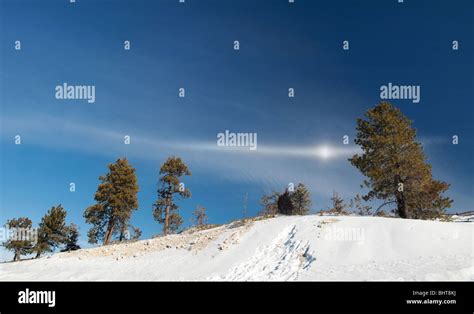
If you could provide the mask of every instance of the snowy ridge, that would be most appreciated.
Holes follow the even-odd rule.
[[[322,280],[457,280],[474,281],[474,223],[469,221],[459,222],[428,221],[373,217],[340,216],[334,217],[311,215],[307,216],[286,216],[260,220],[245,220],[200,231],[190,230],[178,235],[172,235],[130,243],[118,244],[66,253],[61,253],[35,260],[0,264],[0,280],[131,280],[135,281],[172,280],[253,281]]]

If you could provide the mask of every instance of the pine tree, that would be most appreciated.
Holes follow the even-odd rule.
[[[306,215],[309,213],[312,202],[311,203],[310,193],[307,189],[305,185],[301,183],[299,183],[296,188],[295,191],[291,193],[291,199],[293,203],[294,210],[294,214],[301,215]]]
[[[64,243],[65,245],[64,249],[61,250],[61,252],[65,252],[77,250],[81,249],[81,248],[78,244],[79,233],[78,226],[73,223],[72,223],[68,226],[66,226],[66,234]]]
[[[337,214],[346,214],[348,213],[344,210],[348,207],[347,206],[344,201],[343,198],[340,197],[337,192],[333,192],[333,196],[331,198],[332,203],[332,207],[331,211],[336,213]]]
[[[285,215],[292,215],[295,213],[295,209],[294,204],[292,200],[290,192],[289,192],[287,188],[284,193],[280,194],[278,198],[277,204],[278,208],[278,213]]]
[[[60,245],[64,243],[66,236],[66,226],[65,221],[67,213],[61,204],[59,206],[53,207],[43,216],[38,229],[38,240],[33,250],[36,252],[36,258],[40,257],[42,253],[47,252],[51,252]]]
[[[311,205],[311,200],[310,193],[304,184],[299,183],[294,191],[287,189],[282,193],[272,191],[272,193],[268,195],[263,195],[260,200],[260,203],[263,207],[260,212],[261,215],[274,215],[278,213],[285,215],[305,215],[309,213]]]
[[[176,232],[180,227],[183,221],[178,211],[179,207],[176,203],[176,198],[189,198],[191,195],[190,191],[181,184],[180,180],[183,175],[190,176],[192,175],[186,164],[179,157],[171,156],[166,161],[161,167],[159,173],[161,176],[159,180],[160,186],[157,192],[159,197],[153,206],[153,215],[156,221],[163,224],[163,234],[166,235],[170,232]]]
[[[416,131],[412,126],[412,122],[397,108],[386,102],[382,102],[366,113],[366,119],[357,119],[357,134],[355,143],[361,146],[363,153],[354,155],[349,161],[356,167],[369,179],[363,182],[370,190],[366,197],[368,200],[376,198],[384,200],[388,203],[396,203],[397,207],[396,212],[402,218],[422,218],[424,213],[443,213],[445,209],[451,206],[452,200],[441,195],[450,187],[447,183],[433,180],[431,166],[426,163],[426,158],[421,144],[416,141]]]
[[[21,217],[8,220],[5,226],[9,230],[10,236],[6,241],[2,244],[6,249],[14,252],[14,256],[13,261],[21,261],[21,255],[25,255],[33,253],[33,247],[35,243],[34,234],[32,227],[32,222],[29,218],[25,217]]]
[[[193,212],[194,224],[199,227],[205,225],[207,221],[207,219],[206,208],[198,205],[194,211]]]
[[[139,190],[135,169],[131,166],[126,158],[119,159],[114,163],[108,164],[109,172],[104,176],[100,176],[101,183],[99,185],[95,197],[97,204],[88,207],[84,213],[87,222],[94,226],[88,231],[89,243],[96,243],[102,239],[104,245],[109,244],[114,234],[119,234],[122,240],[125,230],[124,226],[127,226],[133,211],[138,209],[138,201],[137,194]]]

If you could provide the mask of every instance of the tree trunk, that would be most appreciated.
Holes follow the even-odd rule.
[[[40,258],[41,254],[41,253],[42,252],[38,251],[35,258]]]
[[[125,223],[121,223],[120,232],[119,241],[122,242],[124,240],[125,236]]]
[[[407,207],[406,209],[405,199],[402,192],[399,193],[398,192],[396,197],[397,203],[397,209],[398,213],[401,218],[410,218],[408,214]]]
[[[396,175],[395,180],[396,187],[395,187],[397,190],[395,194],[396,194],[397,209],[398,213],[401,218],[410,218],[409,215],[406,205],[404,194],[403,186],[404,182],[401,179],[399,175]],[[402,191],[398,190],[399,186],[399,184],[402,184]],[[400,168],[399,164],[398,163],[395,167]]]
[[[113,233],[113,228],[114,230],[115,223],[113,219],[110,219],[108,223],[107,229],[104,237],[104,241],[103,244],[105,245],[109,244],[110,241]]]
[[[164,223],[163,230],[164,235],[166,235],[168,234],[169,224],[169,205],[167,205],[165,211],[165,219]]]
[[[13,261],[20,261],[20,251],[19,249],[15,249],[14,257]]]

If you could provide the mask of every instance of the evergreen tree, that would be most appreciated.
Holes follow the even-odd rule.
[[[304,184],[299,183],[294,191],[290,192],[287,188],[283,193],[279,193],[274,191],[268,195],[263,195],[260,200],[260,203],[263,207],[260,213],[263,215],[274,215],[278,213],[285,215],[305,215],[309,213],[311,205],[310,193]]]
[[[290,194],[294,209],[294,214],[301,215],[305,215],[309,214],[310,209],[312,202],[311,203],[310,193],[307,189],[304,184],[300,183],[296,187],[295,191]]]
[[[64,243],[66,236],[66,226],[65,222],[66,216],[66,212],[61,203],[60,205],[53,207],[43,216],[38,229],[38,240],[33,250],[36,252],[36,258],[40,257],[42,253],[47,252],[52,252],[55,248]]]
[[[72,251],[81,249],[81,248],[78,244],[79,233],[78,226],[73,223],[72,223],[68,226],[65,227],[66,231],[65,242],[64,240],[65,247],[60,251],[65,252]]]
[[[92,228],[88,231],[89,243],[96,243],[102,239],[104,245],[109,244],[114,234],[119,234],[121,239],[123,239],[124,226],[127,226],[133,211],[138,209],[138,203],[137,194],[139,190],[135,169],[131,166],[126,158],[119,159],[114,163],[108,164],[109,172],[104,176],[100,176],[101,183],[99,185],[95,197],[97,204],[88,207],[84,213],[86,222],[92,224]]]
[[[426,158],[421,144],[416,141],[416,131],[412,126],[412,122],[398,109],[385,101],[366,112],[366,119],[357,119],[357,134],[355,143],[361,146],[363,153],[354,155],[349,161],[356,167],[369,179],[363,182],[371,191],[366,195],[367,200],[377,198],[385,200],[389,203],[393,202],[397,204],[396,213],[403,218],[422,218],[423,213],[432,213],[439,214],[451,206],[452,200],[441,195],[450,187],[447,183],[433,180],[431,166],[426,163]]]
[[[279,196],[277,204],[278,206],[278,211],[280,214],[287,215],[291,215],[295,214],[295,207],[293,201],[291,197],[291,193],[290,193],[287,188],[284,193],[283,193]]]
[[[346,214],[348,213],[344,210],[348,207],[347,206],[344,201],[343,198],[340,197],[337,192],[333,192],[333,196],[331,197],[332,205],[333,203],[331,211],[336,213],[337,214]]]
[[[153,218],[163,225],[163,234],[166,235],[170,232],[176,232],[183,222],[183,220],[178,211],[179,207],[176,203],[176,198],[189,198],[191,195],[190,191],[181,184],[180,179],[183,175],[190,176],[192,175],[186,164],[179,157],[171,156],[166,161],[161,167],[159,173],[161,176],[159,180],[160,186],[157,192],[159,197],[153,206]]]
[[[10,236],[6,241],[2,244],[6,249],[14,252],[14,256],[13,261],[20,261],[21,255],[25,255],[33,253],[33,247],[36,240],[37,239],[33,239],[33,235],[32,222],[29,218],[25,217],[21,217],[8,220],[5,226],[9,230]]]
[[[197,206],[195,210],[193,212],[194,224],[197,226],[202,226],[206,224],[207,220],[206,208],[201,206]]]

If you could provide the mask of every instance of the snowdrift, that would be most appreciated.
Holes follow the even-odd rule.
[[[261,220],[245,220],[200,231],[187,231],[180,234],[135,242],[81,250],[68,253],[60,253],[44,258],[0,265],[0,280],[82,281],[87,280],[167,281],[172,280],[193,281],[197,280],[226,281],[270,280],[281,281],[293,280],[310,281],[346,281],[451,280],[474,281],[474,222],[447,222],[412,220],[379,217],[327,216],[313,216],[279,217]]]

